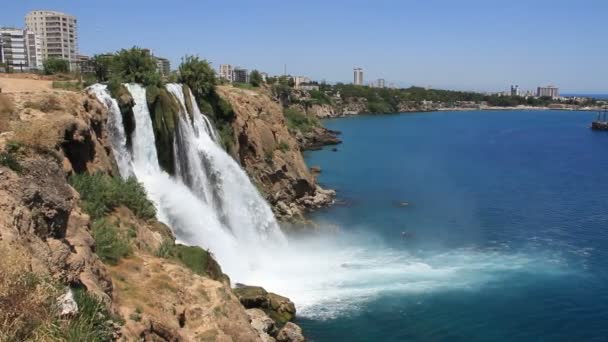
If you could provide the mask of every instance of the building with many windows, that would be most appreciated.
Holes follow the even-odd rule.
[[[537,90],[537,96],[540,97],[550,97],[554,99],[559,97],[559,88],[552,86],[549,86],[545,87],[538,87]]]
[[[219,69],[219,78],[223,79],[229,82],[233,82],[233,74],[234,68],[232,65],[228,64],[220,64]]]
[[[25,33],[23,30],[15,28],[0,28],[0,62],[14,70],[22,70],[27,69],[28,61],[26,50],[26,40]]]
[[[233,70],[233,82],[242,83],[249,83],[249,74],[248,70],[243,68],[235,67]]]
[[[37,10],[28,13],[25,18],[26,29],[36,35],[40,41],[42,59],[55,58],[69,60],[71,68],[76,68],[78,61],[78,49],[77,20],[75,16],[55,11]]]
[[[20,71],[42,69],[42,62],[40,41],[35,33],[29,31],[16,28],[0,28],[0,63],[6,64],[10,68],[15,71]]]
[[[160,57],[154,57],[156,62],[157,68],[157,70],[162,77],[166,77],[170,75],[171,71],[170,62],[168,59]]]
[[[363,69],[361,68],[354,68],[354,79],[353,84],[356,85],[363,85]]]

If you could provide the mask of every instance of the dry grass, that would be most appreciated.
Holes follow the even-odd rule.
[[[5,132],[10,130],[10,121],[14,120],[16,116],[15,107],[13,102],[11,98],[4,94],[0,94],[0,133]]]
[[[56,95],[50,95],[37,102],[30,101],[24,102],[24,107],[39,110],[46,113],[50,113],[50,112],[62,110],[63,108],[59,99]]]
[[[52,323],[54,317],[53,306],[53,300],[58,296],[59,292],[51,283],[31,272],[28,259],[24,251],[5,242],[0,242],[0,283],[0,341],[44,340],[45,332]]]
[[[56,117],[41,118],[29,121],[23,121],[15,122],[12,126],[14,132],[14,136],[13,140],[17,143],[34,149],[41,152],[46,152],[55,150],[58,145],[63,142],[66,130],[75,124],[74,117],[67,115]]]

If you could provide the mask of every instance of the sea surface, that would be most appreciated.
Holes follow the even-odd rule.
[[[475,111],[363,116],[325,120],[326,127],[341,131],[343,142],[334,153],[331,147],[305,154],[308,165],[323,168],[318,180],[323,186],[337,190],[339,204],[315,213],[311,219],[348,237],[356,236],[362,253],[352,253],[351,260],[340,265],[348,273],[329,284],[326,290],[333,297],[304,309],[298,321],[311,341],[608,341],[608,132],[594,132],[588,129],[595,113],[564,111]]]

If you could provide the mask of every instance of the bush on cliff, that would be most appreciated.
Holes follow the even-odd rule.
[[[174,174],[175,170],[174,165],[175,157],[173,148],[173,144],[178,121],[180,108],[174,97],[164,88],[160,88],[155,86],[149,86],[147,89],[147,102],[151,117],[155,136],[155,141],[159,163],[163,169],[170,174]]]
[[[206,276],[213,279],[221,281],[226,277],[223,273],[220,267],[211,254],[211,253],[197,246],[187,246],[179,244],[175,244],[173,240],[167,239],[160,246],[156,253],[156,256],[167,259],[175,259],[191,270],[195,273]]]
[[[315,117],[311,117],[301,112],[296,109],[290,108],[285,108],[283,113],[287,123],[288,128],[293,131],[308,132],[314,128],[320,125],[319,121]]]
[[[121,259],[130,255],[132,251],[131,248],[128,235],[122,234],[116,226],[107,219],[98,219],[93,222],[92,227],[92,235],[95,241],[95,252],[103,262],[114,265],[118,263]]]
[[[116,177],[112,177],[103,173],[91,174],[82,173],[71,176],[69,180],[71,185],[80,193],[83,209],[94,219],[100,219],[117,207],[123,205],[133,211],[136,216],[142,219],[151,219],[155,217],[156,212],[153,203],[147,199],[145,190],[141,184],[134,178],[130,178],[126,181]]]

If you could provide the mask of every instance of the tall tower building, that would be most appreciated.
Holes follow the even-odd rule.
[[[76,17],[64,13],[52,11],[37,10],[28,13],[25,18],[26,26],[27,30],[36,34],[40,40],[42,59],[55,58],[69,60],[71,68],[76,68],[78,61],[78,48],[77,21]]]
[[[363,85],[363,69],[361,68],[354,68],[354,79],[353,84],[356,85]]]

